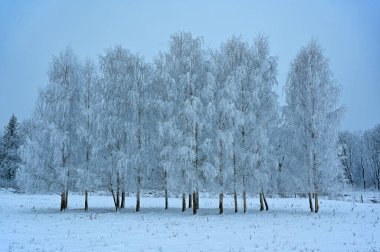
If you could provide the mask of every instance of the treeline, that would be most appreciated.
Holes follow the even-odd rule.
[[[378,124],[373,128],[363,132],[359,131],[354,132],[344,131],[339,134],[338,145],[338,153],[342,168],[343,168],[345,177],[350,185],[355,187],[364,189],[373,188],[380,190],[380,125]]]
[[[107,190],[111,193],[116,210],[124,207],[126,191],[136,193],[136,211],[140,211],[140,192],[145,189],[162,191],[165,195],[165,208],[169,207],[168,194],[173,193],[182,196],[184,212],[188,195],[195,215],[199,206],[199,191],[219,194],[219,210],[223,213],[223,197],[225,193],[234,194],[236,213],[238,194],[243,196],[243,212],[247,211],[246,198],[248,193],[259,193],[261,210],[268,209],[265,193],[290,193],[303,192],[309,196],[310,210],[318,212],[318,193],[339,189],[347,179],[338,159],[337,147],[338,131],[343,110],[339,105],[339,88],[317,41],[312,41],[300,50],[291,65],[285,89],[287,106],[279,107],[275,90],[277,83],[277,57],[271,56],[267,38],[260,34],[251,44],[235,36],[221,44],[220,49],[209,49],[204,47],[203,39],[181,31],[170,37],[167,51],[159,53],[152,63],[147,63],[141,56],[119,46],[108,49],[95,61],[91,59],[80,60],[69,47],[53,58],[48,71],[49,83],[41,90],[31,119],[26,123],[25,142],[20,148],[21,164],[17,174],[18,185],[26,192],[61,192],[61,211],[68,207],[68,191],[80,191],[85,193],[85,210],[88,209],[88,191]]]

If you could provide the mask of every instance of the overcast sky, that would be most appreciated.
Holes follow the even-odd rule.
[[[95,58],[107,48],[118,44],[142,55],[149,61],[161,50],[166,50],[170,34],[179,31],[191,31],[194,36],[202,36],[207,47],[216,48],[232,35],[240,35],[246,40],[252,40],[260,31],[269,37],[271,54],[279,57],[279,84],[278,91],[282,105],[284,100],[282,89],[288,72],[290,63],[301,47],[313,38],[319,40],[325,54],[330,60],[330,66],[336,78],[343,88],[341,102],[348,109],[342,127],[351,130],[371,128],[380,121],[380,1],[320,1],[297,1],[293,0],[263,1],[160,1],[69,1],[41,0],[27,1],[0,0],[0,128],[4,127],[13,112],[22,121],[30,116],[38,94],[38,90],[47,84],[47,71],[52,55],[56,55],[67,46],[71,46],[80,58],[91,57]]]

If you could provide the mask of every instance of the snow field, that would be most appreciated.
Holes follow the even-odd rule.
[[[188,211],[181,213],[181,198],[169,198],[169,210],[163,210],[164,198],[143,197],[141,203],[141,212],[134,212],[135,197],[126,198],[126,209],[115,213],[111,196],[89,195],[89,212],[83,212],[84,195],[69,195],[69,209],[65,212],[59,212],[60,195],[27,195],[1,191],[0,196],[0,251],[380,251],[380,204],[328,200],[320,199],[320,213],[316,214],[309,213],[307,199],[281,198],[269,198],[269,212],[259,212],[259,198],[248,198],[248,214],[234,213],[233,198],[229,196],[225,198],[225,214],[218,215],[218,198],[201,198],[199,213],[195,217],[188,208]],[[243,205],[239,200],[239,208]]]

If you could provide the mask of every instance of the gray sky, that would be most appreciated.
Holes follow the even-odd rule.
[[[191,31],[194,36],[203,36],[207,47],[216,48],[231,35],[240,35],[246,40],[252,40],[259,32],[269,35],[271,54],[279,57],[279,87],[280,103],[284,101],[282,90],[291,61],[299,50],[303,46],[312,38],[318,39],[324,49],[325,54],[330,60],[330,66],[336,78],[343,87],[341,102],[348,108],[342,127],[344,129],[368,129],[380,121],[380,1],[337,1],[298,1],[294,0],[262,1],[179,1],[96,1],[92,0],[74,1],[41,0],[27,1],[0,0],[0,128],[4,127],[13,112],[21,120],[29,117],[33,109],[39,89],[47,84],[47,71],[52,55],[56,55],[68,45],[72,47],[80,58],[91,57],[95,58],[107,48],[118,44],[142,55],[149,61],[161,50],[166,50],[170,34],[179,31]]]

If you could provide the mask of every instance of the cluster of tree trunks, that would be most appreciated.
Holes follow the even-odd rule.
[[[121,207],[121,209],[125,208],[125,193],[124,189],[121,194],[121,196],[118,188],[116,192],[116,194],[111,188],[111,192],[114,202],[115,210],[118,211]],[[87,195],[85,197],[87,198]],[[85,192],[87,193],[87,191]],[[87,201],[87,199],[85,200]]]
[[[308,193],[309,203],[310,211],[313,212],[318,213],[319,209],[319,204],[318,195],[317,193],[313,193],[314,200],[315,204],[315,208],[314,210],[312,196],[310,192]]]
[[[113,192],[115,191],[111,190],[111,194],[112,194],[116,211],[117,211],[121,208],[125,208],[125,190],[122,191],[121,196],[119,191]],[[188,208],[193,208],[193,214],[197,214],[197,210],[199,209],[199,193],[195,191],[189,194],[188,203]],[[319,203],[318,194],[309,192],[308,196],[310,211],[317,213],[319,210]],[[260,211],[269,211],[269,206],[263,191],[259,193],[260,207]],[[61,202],[60,211],[67,209],[68,203],[68,191],[61,191]],[[219,195],[219,212],[221,215],[224,211],[223,202],[224,195],[222,191]],[[246,191],[243,191],[243,212],[246,214],[247,210]],[[136,211],[138,212],[140,209],[140,193],[141,192],[137,191],[136,196]],[[182,212],[186,211],[186,193],[182,193]],[[238,208],[237,193],[238,192],[234,191],[234,201],[235,213],[238,213]],[[86,189],[85,194],[85,206],[84,210],[88,212],[88,192]],[[168,193],[165,189],[165,209],[168,209]],[[313,204],[313,198],[314,200],[314,207]]]

